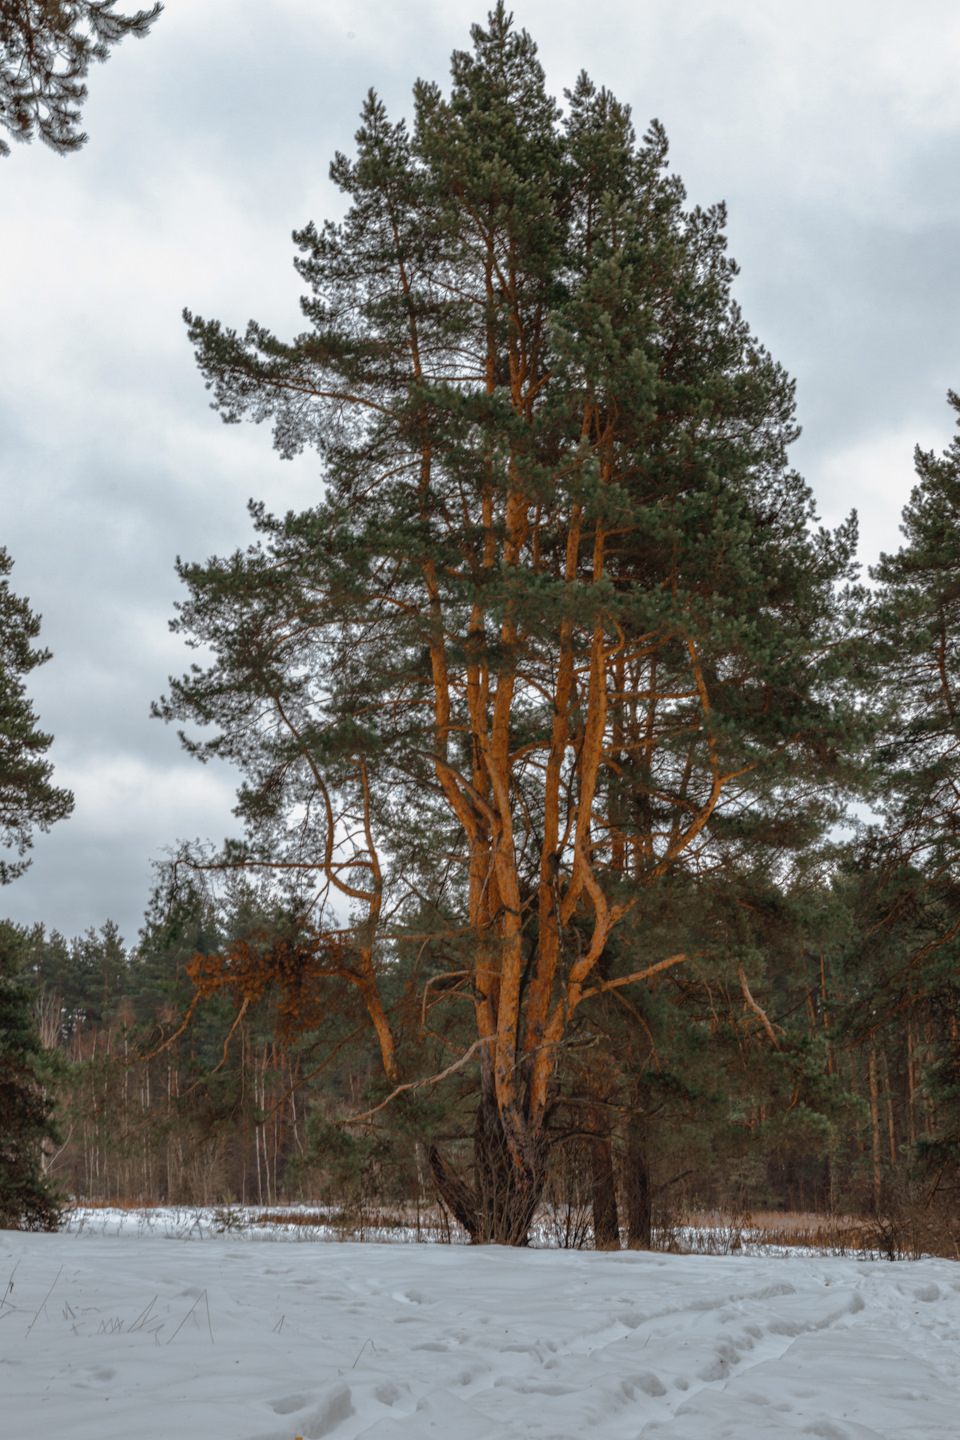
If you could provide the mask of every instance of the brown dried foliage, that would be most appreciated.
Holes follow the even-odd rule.
[[[278,938],[261,929],[233,943],[223,952],[193,955],[185,970],[201,999],[225,992],[231,993],[237,1007],[245,1010],[272,992],[275,1008],[274,1030],[278,1040],[288,1042],[320,1026],[328,1007],[321,982],[334,978],[351,978],[343,944],[335,937],[322,934]]]

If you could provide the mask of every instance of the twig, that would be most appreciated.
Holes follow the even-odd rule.
[[[210,1077],[218,1072],[227,1061],[229,1044],[237,1027],[241,1022],[250,1004],[250,996],[245,996],[224,1043],[222,1058],[209,1074],[197,1081],[186,1090],[178,1093],[178,1099],[182,1099],[188,1096],[202,1084],[206,1084]]]
[[[129,1328],[128,1333],[132,1333],[144,1327],[152,1309],[158,1298],[159,1297],[155,1295],[145,1308],[136,1318]]]
[[[0,1312],[6,1304],[10,1304],[12,1308],[16,1308],[7,1298],[14,1288],[13,1279],[20,1262],[19,1258],[15,1264],[8,1280],[6,1288],[2,1297],[0,1297]]]
[[[130,1065],[144,1061],[148,1061],[153,1059],[171,1046],[187,1028],[194,1011],[203,995],[198,990],[192,1000],[183,1023],[178,1030],[160,1045],[156,1050],[145,1056],[135,1056],[132,1060],[123,1062]]]
[[[466,977],[472,975],[474,971],[467,969],[448,972],[428,978],[424,986],[421,1009],[421,1038],[425,1028],[426,1020],[426,1011],[427,995],[430,985],[442,980]]]
[[[179,1332],[188,1319],[194,1312],[201,1298],[205,1301],[208,1326],[211,1342],[214,1343],[207,1292],[205,1288],[195,1300],[193,1304],[183,1318],[177,1328],[169,1338],[166,1344],[169,1345]]]
[[[367,1346],[369,1345],[376,1356],[378,1353],[372,1339],[368,1338],[364,1343],[353,1364],[351,1369],[355,1369],[358,1362]]]
[[[63,1267],[62,1264],[48,1292],[27,1329],[26,1334],[29,1334],[39,1317],[39,1315],[45,1306],[62,1272]]]

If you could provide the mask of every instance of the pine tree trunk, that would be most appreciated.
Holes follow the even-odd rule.
[[[474,1133],[474,1186],[470,1186],[451,1171],[435,1145],[431,1147],[428,1158],[432,1176],[442,1203],[469,1234],[472,1244],[490,1243],[524,1247],[544,1188],[546,1148],[541,1139],[515,1124],[513,1136],[508,1136],[490,1086],[485,1086],[485,1093],[478,1108]]]
[[[875,1214],[880,1215],[882,1178],[878,1088],[877,1075],[876,1050],[874,1043],[871,1039],[869,1054],[869,1092],[872,1129],[873,1193]]]
[[[649,1249],[652,1241],[652,1202],[648,1162],[648,1141],[647,1120],[634,1117],[628,1130],[625,1181],[627,1216],[627,1244],[630,1249]]]
[[[908,1020],[906,1032],[908,1104],[908,1125],[909,1143],[911,1148],[915,1145],[916,1139],[915,1108],[915,1055],[913,1039],[913,1022]]]
[[[604,1250],[618,1250],[620,1246],[620,1229],[611,1139],[609,1133],[596,1137],[591,1146],[592,1190],[592,1205],[595,1247]]]
[[[892,1088],[890,1081],[889,1068],[886,1053],[882,1051],[881,1058],[883,1067],[884,1085],[887,1113],[889,1149],[891,1166],[895,1167],[897,1163],[896,1131]]]

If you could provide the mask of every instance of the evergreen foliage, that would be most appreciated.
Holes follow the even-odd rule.
[[[886,822],[886,837],[900,863],[917,868],[929,881],[958,883],[960,854],[960,438],[956,436],[943,457],[916,448],[915,461],[918,482],[903,513],[902,530],[907,543],[894,555],[883,555],[872,573],[878,582],[877,625],[887,647],[890,703],[888,733],[878,758],[882,769],[879,782]],[[960,396],[950,391],[950,406],[960,413]]]
[[[163,8],[158,2],[149,10],[127,15],[114,13],[115,0],[0,0],[0,123],[15,140],[27,142],[36,136],[60,155],[79,149],[88,137],[79,130],[80,108],[87,96],[86,76],[92,63],[107,61],[111,48],[128,35],[145,36]],[[0,155],[10,155],[10,146],[0,139]]]
[[[40,618],[31,612],[27,601],[13,593],[8,579],[13,564],[5,549],[0,549],[0,748],[0,847],[15,851],[18,860],[0,860],[0,885],[19,877],[30,862],[22,858],[32,843],[32,832],[43,831],[72,812],[73,795],[51,785],[52,763],[45,757],[53,737],[37,729],[37,718],[27,697],[24,677],[51,657],[49,651],[31,647],[40,629]]]
[[[54,1069],[41,1044],[33,1013],[35,994],[22,972],[28,949],[20,932],[5,922],[0,925],[0,1228],[51,1230],[59,1225],[59,1202],[54,1188],[43,1175],[43,1146],[59,1139],[52,1117],[54,1103],[48,1092]]]
[[[53,1229],[57,1220],[57,1202],[42,1174],[42,1146],[55,1135],[51,1120],[52,1105],[43,1088],[43,1052],[31,1007],[33,996],[18,972],[25,953],[22,936],[10,925],[0,925],[0,1225]],[[5,550],[0,549],[0,845],[18,856],[14,860],[0,859],[0,884],[7,884],[21,874],[29,863],[24,857],[34,833],[69,815],[73,807],[72,794],[51,784],[52,766],[45,756],[53,737],[38,730],[37,719],[26,693],[24,677],[49,658],[49,652],[32,647],[41,623],[26,601],[13,592],[8,578],[13,564]]]
[[[224,420],[271,420],[282,456],[313,446],[323,460],[324,494],[310,510],[277,518],[253,503],[254,542],[241,553],[177,567],[186,589],[173,629],[206,654],[156,707],[197,757],[238,767],[240,836],[217,848],[184,844],[165,867],[136,949],[110,923],[77,939],[4,927],[0,1011],[4,1224],[54,1224],[57,1206],[43,1171],[53,1092],[63,1135],[55,1173],[78,1197],[201,1202],[315,1200],[362,1229],[364,1209],[439,1199],[472,1239],[522,1244],[543,1201],[562,1244],[667,1244],[683,1210],[708,1205],[872,1212],[883,1225],[960,1199],[960,730],[960,438],[940,457],[921,450],[899,554],[880,558],[872,596],[854,582],[854,519],[832,534],[818,529],[809,490],[787,461],[795,429],[793,384],[753,336],[736,304],[722,208],[689,207],[658,123],[637,137],[628,110],[582,75],[560,109],[548,93],[534,44],[500,5],[453,59],[450,91],[419,82],[409,128],[368,95],[353,158],[337,155],[331,173],[348,201],[345,221],[296,233],[306,329],[291,341],[186,314],[201,369]],[[24,690],[39,622],[10,590],[6,555],[0,561],[0,808],[9,880],[22,870],[31,833],[68,813]],[[836,828],[848,795],[867,796],[883,819],[840,845]]]
[[[418,82],[412,128],[392,123],[373,92],[364,106],[354,162],[338,154],[330,172],[350,203],[345,222],[297,233],[308,331],[286,344],[252,321],[244,335],[187,314],[200,365],[225,420],[272,418],[281,455],[314,445],[325,459],[326,501],[280,520],[253,507],[261,543],[226,560],[179,567],[190,594],[174,627],[216,657],[175,684],[160,714],[215,727],[213,740],[185,742],[198,756],[232,759],[246,775],[237,806],[248,836],[219,855],[191,857],[200,872],[273,873],[291,913],[307,917],[328,969],[357,990],[376,1032],[388,1085],[423,1085],[423,1054],[402,1056],[386,996],[397,946],[415,940],[428,971],[411,977],[425,1023],[458,1009],[470,1026],[443,1069],[469,1066],[475,1118],[472,1189],[432,1150],[434,1180],[473,1236],[522,1244],[542,1189],[568,1049],[582,1004],[673,986],[679,999],[694,964],[723,967],[754,1016],[763,961],[740,892],[783,875],[833,818],[863,736],[856,699],[854,520],[833,534],[815,530],[810,490],[785,461],[795,431],[793,384],[752,336],[730,293],[737,268],[725,253],[723,207],[687,209],[658,123],[638,141],[627,109],[582,74],[562,113],[548,94],[534,44],[500,5],[452,62],[451,93]],[[692,950],[663,907],[714,895]]]
[[[874,935],[874,969],[860,935],[867,914],[864,888],[854,875],[833,886],[768,896],[762,917],[764,973],[752,979],[751,994],[769,1020],[775,1040],[743,999],[735,970],[721,962],[676,968],[676,978],[591,997],[575,1013],[557,1075],[541,1219],[564,1245],[616,1244],[615,1214],[630,1245],[668,1245],[680,1216],[713,1206],[740,1215],[758,1209],[893,1214],[913,1196],[929,1225],[931,1190],[938,1207],[956,1197],[957,1168],[949,1150],[954,1102],[948,1061],[957,1011],[948,967],[939,985],[889,1017],[878,1009],[876,980],[907,953],[897,935]],[[89,1200],[219,1204],[312,1201],[358,1232],[382,1209],[412,1217],[435,1198],[426,1158],[432,1142],[460,1167],[468,1166],[477,1081],[464,1066],[442,1086],[403,1093],[362,1128],[343,1124],[379,1097],[377,1044],[348,985],[325,978],[304,1008],[307,1032],[293,1036],[281,1026],[275,982],[246,1005],[225,986],[202,1001],[184,1028],[196,992],[186,975],[197,955],[232,954],[243,936],[252,948],[276,921],[246,901],[215,916],[185,892],[167,915],[156,911],[136,950],[127,951],[110,925],[71,941],[36,930],[24,934],[25,974],[33,977],[44,1046],[56,1054],[50,1084],[63,1137],[52,1168],[57,1184]],[[447,1005],[431,1005],[429,1035],[419,1029],[424,960],[418,944],[398,947],[385,993],[404,1073],[436,1072],[470,1042],[469,1011],[438,964],[429,976],[448,988]],[[695,926],[710,894],[702,891],[660,918],[676,944],[684,921]]]
[[[956,436],[942,457],[918,447],[914,456],[917,481],[902,517],[903,544],[896,554],[884,554],[872,572],[877,585],[872,618],[883,651],[885,703],[882,730],[875,756],[875,801],[886,822],[868,833],[846,884],[854,897],[857,942],[847,948],[847,963],[858,994],[847,1021],[852,1035],[869,1033],[871,1046],[881,1026],[895,1032],[910,1091],[920,1090],[925,1113],[909,1139],[913,1156],[943,1192],[960,1193],[960,989],[956,976],[960,949],[960,439]],[[960,413],[960,397],[949,391],[950,407]]]

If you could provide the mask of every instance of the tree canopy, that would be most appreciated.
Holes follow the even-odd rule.
[[[560,1063],[580,1006],[725,952],[747,997],[760,957],[748,924],[731,938],[732,912],[713,907],[691,950],[654,923],[665,892],[780,868],[833,818],[859,739],[851,572],[856,525],[817,531],[809,489],[786,461],[795,428],[793,383],[752,335],[730,292],[737,270],[726,253],[723,206],[689,209],[657,122],[638,139],[628,109],[582,74],[562,110],[548,94],[535,46],[500,4],[452,61],[451,91],[419,81],[410,130],[369,94],[353,160],[338,154],[330,172],[350,203],[345,221],[296,233],[308,330],[287,344],[252,321],[244,334],[187,314],[199,362],[225,420],[272,418],[281,455],[313,445],[325,460],[325,501],[281,520],[253,507],[260,543],[228,559],[180,567],[190,594],[174,627],[216,656],[175,684],[159,713],[215,726],[215,738],[188,747],[238,762],[247,777],[238,801],[248,838],[203,864],[276,875],[330,972],[346,975],[362,995],[379,1040],[385,1079],[400,1092],[425,1081],[401,1052],[382,984],[396,946],[416,942],[434,969],[419,976],[424,1020],[442,998],[472,1011],[472,1039],[454,1047],[444,1074],[472,1064],[477,1073],[475,1186],[470,1190],[433,1151],[436,1182],[473,1235],[522,1242],[539,1195]]]
[[[115,0],[0,0],[0,123],[15,140],[27,142],[36,136],[60,155],[79,149],[88,139],[79,129],[82,105],[88,94],[85,80],[92,63],[107,61],[111,48],[128,35],[145,36],[164,7],[159,3],[128,16],[114,12]],[[0,139],[0,155],[10,155],[10,146]]]

